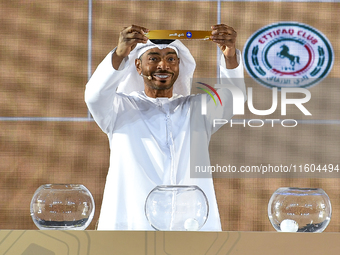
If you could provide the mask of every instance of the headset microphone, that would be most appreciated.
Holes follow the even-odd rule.
[[[147,75],[139,74],[144,77],[145,77],[149,80],[151,81],[152,80],[152,76],[145,76]]]

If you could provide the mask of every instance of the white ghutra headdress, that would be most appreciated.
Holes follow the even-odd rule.
[[[173,94],[181,95],[185,96],[190,95],[191,87],[191,83],[190,79],[194,76],[193,75],[196,65],[196,63],[188,48],[182,43],[178,40],[172,41],[171,43],[167,43],[161,42],[161,45],[148,40],[146,44],[140,43],[131,51],[126,61],[127,67],[121,71],[126,72],[126,74],[121,82],[118,87],[117,92],[128,94],[134,91],[144,91],[144,82],[142,77],[138,73],[135,66],[135,59],[139,58],[142,54],[151,49],[156,47],[160,49],[169,48],[174,49],[180,59],[179,70],[179,75],[173,86]]]

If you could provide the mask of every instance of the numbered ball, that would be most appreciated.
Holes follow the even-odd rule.
[[[293,220],[287,219],[286,219],[282,221],[280,225],[280,228],[282,232],[297,232],[299,227],[297,222]]]
[[[184,228],[188,231],[197,231],[199,228],[199,224],[197,220],[192,218],[187,219],[184,223]]]

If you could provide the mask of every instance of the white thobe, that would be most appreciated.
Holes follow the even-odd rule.
[[[206,223],[201,230],[210,231],[221,231],[221,225],[212,178],[190,178],[190,161],[202,166],[210,166],[210,161],[208,148],[211,135],[219,128],[212,125],[213,119],[230,119],[232,115],[232,97],[229,89],[219,89],[218,93],[222,99],[223,107],[215,105],[208,96],[207,104],[209,115],[201,115],[201,95],[181,96],[175,95],[171,98],[150,98],[142,91],[129,94],[117,93],[116,90],[127,69],[128,61],[124,59],[118,70],[113,69],[111,59],[113,50],[107,56],[98,67],[86,86],[85,100],[94,119],[99,126],[108,136],[110,149],[110,165],[106,181],[98,226],[98,230],[154,230],[150,225],[145,215],[144,209],[145,201],[150,191],[158,185],[176,184],[181,185],[196,185],[202,189],[207,197],[209,206],[209,215]],[[242,63],[235,69],[226,69],[223,55],[221,59],[220,78],[239,78],[230,80],[235,85],[245,91]],[[190,150],[190,146],[194,146],[199,149]],[[241,62],[240,52],[237,61]]]

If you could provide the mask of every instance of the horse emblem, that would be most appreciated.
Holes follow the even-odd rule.
[[[290,61],[291,66],[294,67],[296,62],[297,63],[300,64],[299,62],[300,58],[299,56],[296,56],[289,54],[289,48],[285,45],[283,45],[279,48],[283,49],[281,51],[277,53],[277,57],[278,56],[281,58],[288,58]]]

